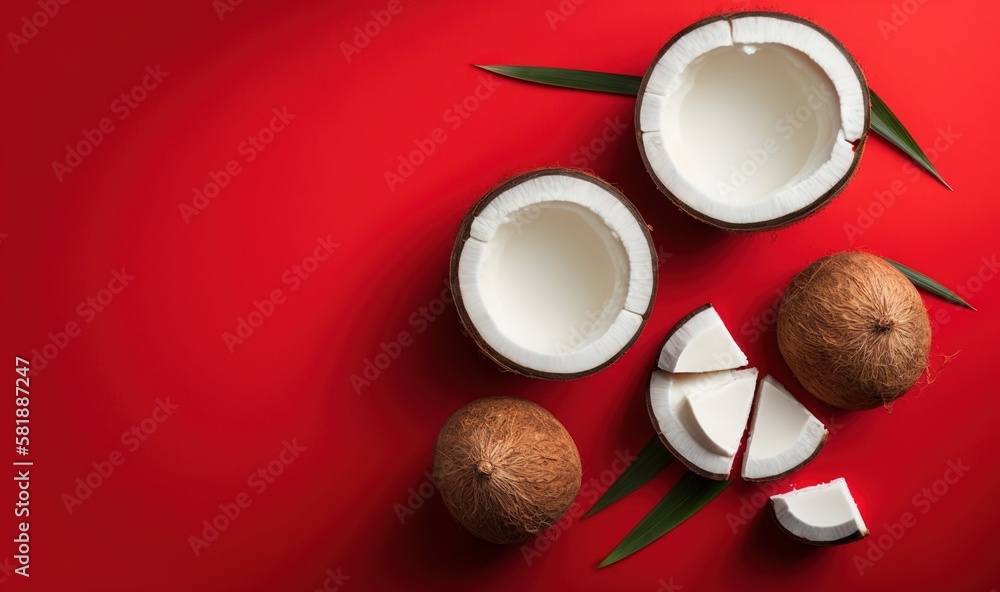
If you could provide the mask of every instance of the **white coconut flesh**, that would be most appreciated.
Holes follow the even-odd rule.
[[[630,343],[642,327],[654,293],[655,271],[647,232],[639,217],[606,187],[582,175],[574,176],[556,173],[527,176],[494,197],[472,220],[469,236],[462,247],[458,267],[459,287],[466,313],[482,339],[510,363],[534,372],[549,374],[572,374],[590,371],[611,360]]]
[[[684,209],[709,222],[730,228],[774,226],[807,213],[843,184],[854,168],[855,144],[866,134],[868,106],[865,84],[854,64],[837,43],[813,26],[792,19],[769,16],[746,16],[712,21],[691,30],[671,44],[647,73],[637,117],[643,151],[650,172]]]
[[[777,478],[799,468],[812,459],[825,442],[828,434],[823,424],[771,376],[765,376],[759,384],[747,446],[743,459],[742,475],[744,479],[757,481]]]
[[[738,450],[745,429],[750,406],[753,400],[753,394],[756,374],[741,377],[723,386],[690,394],[682,401],[678,413],[682,422],[693,436],[707,449],[718,454],[733,456]]]
[[[740,370],[726,370],[706,373],[674,374],[655,369],[651,377],[649,393],[649,410],[655,426],[665,443],[685,465],[703,475],[714,479],[727,479],[732,470],[734,460],[750,414],[757,375],[755,368]]]
[[[658,361],[658,368],[671,372],[705,372],[739,368],[747,365],[747,358],[735,341],[716,310],[710,303],[695,312],[674,328],[662,347]]]
[[[839,478],[829,482],[770,497],[775,518],[782,528],[794,537],[807,542],[818,544],[831,544],[859,539],[868,535],[868,530],[844,479]]]

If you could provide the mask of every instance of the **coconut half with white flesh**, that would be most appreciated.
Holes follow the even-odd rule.
[[[856,541],[868,536],[869,531],[849,490],[845,479],[839,478],[830,482],[792,491],[788,493],[770,497],[770,505],[774,516],[781,529],[794,538],[806,543],[816,545],[832,545]]]
[[[725,480],[730,477],[735,458],[750,415],[757,375],[756,368],[739,370],[726,370],[703,373],[675,374],[655,369],[651,377],[647,400],[648,412],[658,436],[671,453],[691,470],[710,479]]]
[[[827,440],[828,432],[823,424],[776,380],[768,375],[761,380],[758,387],[753,417],[749,433],[747,448],[743,458],[742,477],[748,481],[766,481],[780,478],[797,470],[815,458]]]
[[[748,365],[748,359],[735,341],[714,307],[710,303],[697,308],[679,321],[669,332],[661,349],[657,366],[664,371],[681,373],[692,372],[705,372],[739,368]]]
[[[794,16],[770,12],[747,12],[714,17],[695,23],[672,38],[654,59],[641,82],[635,118],[639,149],[647,169],[659,189],[685,212],[709,224],[729,230],[756,230],[780,227],[800,219],[822,207],[844,187],[858,166],[870,124],[870,96],[861,68],[838,40],[815,24]]]
[[[657,273],[653,245],[647,226],[634,206],[615,188],[590,174],[570,169],[543,169],[512,178],[486,194],[472,207],[460,227],[452,253],[450,281],[461,323],[482,351],[503,368],[529,376],[550,379],[569,379],[588,375],[612,364],[636,341],[651,312],[657,285]]]

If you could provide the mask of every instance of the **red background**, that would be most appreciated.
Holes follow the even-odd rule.
[[[7,360],[43,347],[72,320],[82,329],[31,382],[31,578],[13,575],[16,486],[4,476],[0,496],[0,588],[42,590],[314,590],[339,569],[345,590],[674,589],[938,589],[987,591],[1000,585],[997,550],[995,431],[995,347],[1000,291],[986,262],[996,255],[995,110],[1000,64],[993,40],[1000,10],[996,2],[603,2],[410,2],[349,62],[342,49],[386,2],[292,2],[246,0],[220,19],[210,0],[191,2],[70,2],[18,50],[0,46],[0,176],[3,199],[0,246],[5,284],[3,351]],[[573,523],[529,566],[520,548],[481,544],[453,523],[436,494],[418,504],[437,431],[452,411],[477,397],[512,393],[539,402],[562,421],[576,440],[585,466],[581,506],[589,508],[602,473],[612,469],[617,451],[636,453],[652,434],[643,399],[649,370],[664,333],[683,313],[708,300],[715,303],[758,369],[775,375],[836,431],[816,461],[781,484],[782,490],[845,475],[876,540],[908,511],[916,518],[873,565],[857,568],[869,542],[815,550],[783,536],[763,511],[734,528],[730,517],[764,499],[756,486],[737,481],[703,511],[651,547],[603,571],[595,566],[680,476],[679,465],[598,516]],[[955,192],[906,167],[907,159],[878,138],[870,140],[857,177],[831,205],[798,225],[771,234],[729,235],[691,220],[660,196],[643,169],[631,131],[633,99],[501,81],[461,120],[448,111],[475,93],[485,76],[472,63],[540,64],[641,74],[659,47],[678,30],[703,16],[745,8],[780,9],[812,19],[846,43],[877,90],[927,149]],[[650,223],[663,260],[656,309],[636,346],[618,363],[595,376],[559,384],[502,374],[462,335],[452,306],[422,326],[410,316],[438,309],[454,233],[468,206],[498,180],[537,166],[583,165],[621,187]],[[931,375],[892,409],[849,414],[823,407],[795,382],[777,352],[772,325],[776,295],[799,269],[822,255],[853,247],[901,260],[966,293],[977,313],[925,296],[935,322]],[[106,116],[116,127],[61,183],[51,167]],[[196,558],[188,540],[243,491],[251,504]],[[233,158],[242,166],[226,188],[187,224],[178,209]],[[231,354],[222,338],[277,288],[287,299]],[[349,380],[404,330],[413,342],[359,394]],[[284,106],[295,117],[251,163],[237,148]],[[122,121],[111,105],[157,64],[169,75]],[[295,291],[281,277],[327,236],[340,246]],[[246,480],[294,439],[306,449],[260,494]],[[125,460],[70,514],[63,498],[116,450]],[[390,188],[384,176],[439,127],[446,137],[403,182]],[[168,397],[177,409],[133,452],[120,438]],[[123,268],[136,278],[96,316],[77,310]],[[16,33],[39,7],[34,0],[9,0],[0,9],[0,31]],[[577,151],[601,135],[607,117],[631,125],[591,160]],[[941,495],[932,493],[951,461],[971,467]],[[876,192],[899,193],[880,207]]]

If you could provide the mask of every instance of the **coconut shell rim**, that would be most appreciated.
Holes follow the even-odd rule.
[[[684,28],[669,39],[652,60],[643,77],[638,91],[634,117],[635,134],[641,158],[647,172],[660,192],[667,196],[676,206],[691,217],[720,229],[736,232],[749,232],[779,229],[802,220],[826,206],[843,190],[856,174],[871,127],[871,99],[866,77],[860,66],[843,43],[822,27],[807,19],[794,15],[773,11],[748,11],[711,16],[700,20]],[[746,17],[766,17],[792,21],[812,28],[829,40],[845,57],[860,81],[863,95],[862,102],[865,108],[865,119],[861,135],[855,142],[854,157],[847,171],[833,187],[802,208],[779,217],[759,222],[735,223],[722,221],[701,212],[687,204],[667,188],[654,171],[647,155],[640,123],[640,113],[647,85],[655,67],[666,52],[680,39],[691,31],[720,20],[728,21]]]
[[[652,311],[658,289],[659,274],[655,249],[649,227],[636,207],[618,188],[596,175],[584,170],[565,167],[543,167],[507,178],[496,185],[474,203],[461,222],[451,253],[449,267],[449,283],[460,321],[465,331],[483,354],[503,369],[526,377],[550,380],[568,380],[585,377],[598,372],[614,364],[634,345],[645,328]],[[632,215],[642,231],[649,249],[652,265],[652,290],[646,310],[640,316],[640,325],[630,340],[610,358],[601,364],[586,370],[570,373],[546,372],[520,365],[499,353],[479,332],[469,316],[464,304],[458,274],[460,257],[465,243],[470,237],[472,223],[483,209],[498,196],[513,186],[538,177],[551,175],[563,175],[590,182],[604,189],[621,202]]]

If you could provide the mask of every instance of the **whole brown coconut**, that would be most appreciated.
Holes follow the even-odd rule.
[[[574,500],[580,488],[582,475],[580,458],[574,441],[561,423],[542,407],[526,400],[511,397],[480,398],[459,409],[445,423],[435,444],[433,472],[445,504],[455,519],[475,535],[489,542],[504,544],[522,541],[556,523]]]
[[[931,337],[929,317],[917,290],[907,278],[883,259],[866,253],[846,252],[820,259],[797,275],[787,290],[778,316],[777,336],[780,352],[796,377],[816,398],[836,407],[852,410],[869,409],[890,404],[913,386],[927,366]]]

